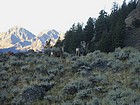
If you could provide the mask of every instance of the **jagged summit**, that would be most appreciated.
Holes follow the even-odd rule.
[[[25,40],[29,40],[34,38],[36,36],[30,32],[24,28],[23,28],[19,26],[14,26],[16,27],[12,27],[12,28],[8,30],[7,34],[12,35],[13,34]]]
[[[43,31],[39,33],[38,37],[47,36],[50,38],[58,39],[59,35],[59,34],[60,33],[55,30],[54,29],[50,30],[46,29],[47,30],[43,30]]]
[[[59,37],[60,35],[60,33],[53,29],[51,30],[46,29],[48,30],[42,30],[44,31],[40,32],[38,36],[42,43],[45,44],[47,40],[48,41],[50,38],[51,40],[51,44],[54,45]]]
[[[12,50],[14,53],[16,50],[16,49],[23,51],[28,51],[26,50],[32,49],[36,51],[40,51],[44,48],[43,47],[47,40],[51,39],[51,42],[52,46],[54,45],[59,37],[60,36],[62,37],[64,35],[59,35],[61,34],[60,33],[53,29],[51,30],[44,30],[37,35],[32,34],[31,32],[24,28],[19,26],[15,26],[11,28],[6,32],[2,33],[0,33],[0,52],[3,52],[3,49],[7,49],[7,48],[11,50],[11,46],[12,47],[16,48],[15,51]]]

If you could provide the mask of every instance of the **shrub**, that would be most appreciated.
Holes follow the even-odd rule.
[[[126,67],[125,66],[123,62],[117,59],[118,60],[109,60],[108,64],[111,70],[115,72],[122,70]]]
[[[97,98],[93,98],[90,102],[87,103],[87,105],[101,105],[100,102],[101,101]]]
[[[7,99],[9,95],[7,91],[3,90],[5,91],[1,91],[0,94],[0,104],[3,105],[4,105],[4,103]]]
[[[79,68],[81,72],[83,70],[86,71],[91,71],[91,68],[87,66],[84,65]]]
[[[108,60],[104,59],[97,59],[93,61],[90,66],[92,67],[90,68],[95,68],[106,69],[108,67],[107,63],[108,65]]]
[[[64,70],[58,67],[59,68],[55,69],[48,70],[48,74],[51,75],[52,74],[54,75],[61,74],[59,75],[63,74]]]
[[[72,105],[84,105],[84,102],[78,99],[77,99],[73,101]]]
[[[140,65],[135,65],[130,71],[131,73],[140,75]]]
[[[129,55],[131,51],[126,49],[116,48],[114,53],[113,53],[115,58],[123,61],[129,59]]]
[[[23,65],[24,63],[25,62],[21,60],[17,60],[15,61],[11,61],[10,65],[15,67],[19,67]]]
[[[15,76],[11,77],[9,81],[11,82],[9,83],[16,85],[17,83],[20,79],[18,75],[13,75]]]
[[[75,73],[81,71],[81,69],[84,70],[91,70],[88,63],[84,61],[83,61],[78,60],[74,62],[72,66],[72,72]]]
[[[140,89],[140,81],[139,83],[140,79],[140,78],[135,78],[137,79],[132,79],[130,83],[130,87],[133,89]]]
[[[105,98],[103,99],[102,104],[103,105],[129,105],[140,101],[140,95],[139,95],[135,92],[130,89],[123,89],[119,88],[115,90],[110,90]]]
[[[41,63],[37,64],[34,66],[35,73],[36,72],[39,74],[47,74],[47,72],[46,65],[44,64],[39,64]]]
[[[44,51],[44,53],[48,55],[49,57],[51,54],[51,48],[45,48]]]
[[[21,70],[26,72],[27,71],[29,70],[30,66],[31,65],[23,65],[22,67],[21,65]]]
[[[92,87],[94,87],[98,85],[104,85],[108,84],[108,81],[106,76],[104,75],[98,75],[96,76],[92,76],[88,77],[88,79],[92,85]]]
[[[9,79],[8,74],[8,72],[4,70],[3,70],[1,71],[0,72],[0,79],[3,80],[8,80]]]
[[[22,103],[26,104],[30,104],[34,101],[35,101],[39,99],[43,99],[46,91],[50,90],[54,85],[55,84],[43,84],[39,85],[34,85],[23,90],[22,94],[14,98],[12,102],[14,104],[15,101],[17,105],[18,104],[24,104]]]
[[[50,95],[46,96],[43,98],[51,103],[54,99],[54,97]]]
[[[60,59],[55,57],[55,58],[50,57],[47,62],[49,65],[56,65],[60,63]]]
[[[81,100],[88,99],[89,99],[93,97],[93,93],[92,89],[86,89],[82,90],[77,93],[75,98],[78,99],[83,99]]]
[[[14,94],[15,97],[20,91],[20,89],[19,88],[14,86],[12,89],[12,91]]]
[[[65,101],[67,102],[63,102],[62,105],[72,105],[72,102],[70,101]]]
[[[73,95],[77,93],[78,93],[78,91],[85,89],[90,87],[90,82],[87,82],[89,81],[82,79],[84,80],[79,80],[73,81],[65,86],[64,85],[63,92],[65,95]]]
[[[79,67],[84,65],[84,62],[82,61],[78,61],[74,62],[74,64],[72,65],[72,69],[78,69]]]
[[[3,89],[8,88],[9,84],[8,85],[7,81],[2,81],[0,84],[0,88]]]

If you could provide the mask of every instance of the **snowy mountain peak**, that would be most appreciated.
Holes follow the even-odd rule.
[[[10,30],[18,30],[22,28],[21,26],[15,26],[9,29]]]
[[[39,33],[38,37],[44,45],[46,42],[47,41],[50,39],[51,39],[51,42],[52,46],[55,44],[58,39],[60,35],[59,32],[53,29],[51,30],[45,29],[47,30],[43,30],[43,31]]]
[[[9,50],[4,50],[4,51],[8,51],[12,49],[13,52],[16,52],[16,50],[21,51],[26,51],[30,49],[32,49],[36,51],[41,51],[47,40],[51,39],[51,43],[52,47],[57,41],[59,37],[60,37],[60,38],[64,36],[65,35],[62,35],[57,31],[53,29],[51,30],[43,30],[40,34],[36,36],[29,31],[24,28],[23,28],[19,26],[16,26],[11,28],[6,32],[0,33],[0,52],[4,52],[3,51],[3,49],[7,49]]]
[[[39,33],[38,37],[42,36],[43,35],[47,35],[51,37],[54,37],[54,39],[57,39],[59,35],[59,34],[60,33],[55,30],[54,29],[50,30],[46,29],[47,30],[43,30],[43,31]]]
[[[8,30],[9,31],[5,34],[9,35],[13,35],[17,37],[18,38],[22,39],[23,41],[26,40],[30,40],[34,38],[36,36],[30,32],[24,28],[23,28],[19,26],[16,26],[12,28]]]

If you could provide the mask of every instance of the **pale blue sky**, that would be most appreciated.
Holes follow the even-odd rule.
[[[74,23],[80,22],[81,24],[82,22],[86,23],[87,19],[90,17],[97,17],[101,9],[105,9],[108,12],[110,12],[110,10],[114,1],[119,2],[117,3],[122,4],[123,0],[0,0],[0,32],[6,31],[10,28],[17,25],[25,28],[32,32],[32,33],[37,34],[43,30],[46,29],[55,29],[58,31],[62,31],[64,32],[69,29],[72,25]]]

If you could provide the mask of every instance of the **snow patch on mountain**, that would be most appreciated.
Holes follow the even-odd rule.
[[[58,32],[55,30],[54,29],[50,30],[44,30],[37,35],[37,36],[33,34],[29,31],[24,28],[17,26],[14,27],[10,29],[6,32],[4,32],[0,33],[0,52],[2,52],[2,50],[6,51],[13,50],[13,52],[20,51],[26,51],[32,49],[35,51],[42,51],[44,48],[45,43],[46,45],[46,41],[50,40],[51,38],[51,45],[53,46],[57,42],[58,38],[63,39],[64,35],[63,33],[63,35]]]
[[[56,42],[58,39],[60,35],[59,32],[55,31],[57,30],[51,29],[53,30],[44,30],[40,33],[39,33],[38,37],[44,45],[46,42],[47,41],[51,39],[51,45],[53,46]]]

